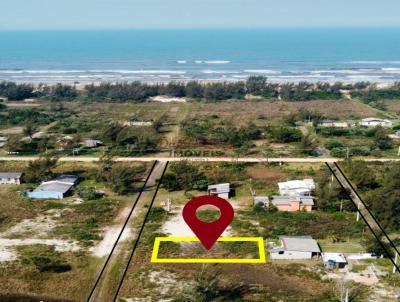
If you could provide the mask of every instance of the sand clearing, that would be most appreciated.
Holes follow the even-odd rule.
[[[4,232],[0,234],[0,261],[11,261],[17,259],[17,253],[11,248],[18,246],[41,244],[45,245],[54,246],[57,251],[76,251],[80,249],[78,242],[74,241],[70,241],[53,239],[48,238],[50,232],[56,225],[56,221],[50,216],[41,215],[33,219],[25,219],[10,228]],[[60,212],[56,210],[47,211],[55,217],[59,216]],[[24,237],[27,239],[20,239]],[[20,237],[17,240],[16,237]]]
[[[183,219],[182,212],[183,206],[173,212],[174,215],[170,217],[166,223],[162,226],[162,232],[172,237],[196,237],[196,236]],[[221,236],[228,237],[231,235],[230,227],[228,227],[223,233]]]
[[[11,261],[17,259],[17,253],[12,250],[13,247],[18,246],[24,246],[41,244],[44,245],[54,246],[56,251],[64,252],[69,251],[78,251],[80,248],[77,242],[61,240],[51,239],[10,239],[0,238],[0,261]]]
[[[151,97],[150,100],[152,101],[165,103],[174,102],[178,102],[183,103],[181,102],[186,102],[186,100],[187,99],[178,97],[160,96],[154,96],[156,97]]]

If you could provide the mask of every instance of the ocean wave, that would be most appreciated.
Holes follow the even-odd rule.
[[[194,62],[197,64],[227,64],[231,63],[231,61],[223,60],[195,60]]]
[[[351,61],[347,63],[356,64],[400,64],[400,61],[376,61],[370,60],[372,61]]]
[[[297,79],[318,78],[335,78],[335,76],[334,75],[330,75],[314,74],[313,75],[309,74],[301,74],[297,75],[287,75],[275,76],[275,78],[281,78],[294,79],[298,78]]]
[[[348,75],[347,78],[354,79],[362,79],[366,80],[371,79],[380,79],[383,77],[379,75]]]
[[[353,69],[338,69],[336,70],[316,70],[309,72],[312,74],[361,74],[367,72],[368,72],[367,70],[363,69],[351,70]],[[369,69],[369,72],[374,71]]]
[[[204,74],[240,74],[240,72],[239,71],[227,70],[202,70],[201,72]]]
[[[187,72],[180,70],[122,70],[117,70],[109,69],[111,70],[104,69],[106,70],[0,70],[0,74],[40,74],[44,75],[51,74],[79,74],[83,73],[94,74],[108,74],[112,73],[117,74],[184,74]]]
[[[180,70],[89,70],[89,72],[98,73],[111,73],[130,74],[186,74],[186,71]]]
[[[247,73],[251,73],[268,74],[281,74],[281,72],[280,71],[265,69],[247,69],[243,71]]]

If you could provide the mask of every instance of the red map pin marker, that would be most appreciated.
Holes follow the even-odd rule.
[[[216,196],[207,196],[194,197],[187,203],[183,209],[183,217],[185,221],[191,229],[196,235],[207,250],[210,250],[214,244],[232,221],[234,216],[234,211],[232,205],[226,200]],[[196,210],[203,205],[212,205],[220,209],[220,215],[219,219],[213,222],[204,222],[198,219],[196,215]]]

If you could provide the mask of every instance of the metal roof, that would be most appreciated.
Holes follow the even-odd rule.
[[[299,202],[303,205],[314,205],[314,201],[312,197],[294,196],[288,196],[284,195],[286,196],[273,196],[272,199],[272,203],[275,205],[280,205],[289,204],[293,202]]]
[[[320,253],[321,251],[316,240],[312,239],[312,237],[310,236],[281,236],[279,237],[282,242],[285,249],[285,250],[292,251],[311,252]]]
[[[21,178],[22,174],[23,173],[15,172],[0,172],[0,178]]]
[[[305,179],[303,180],[293,180],[285,182],[279,182],[278,185],[279,189],[281,190],[290,189],[288,190],[295,189],[305,189],[310,190],[315,189],[315,184],[313,179]]]
[[[336,263],[347,263],[347,261],[344,255],[339,253],[322,253],[322,258],[324,263],[325,262],[332,261]]]
[[[214,193],[229,193],[230,191],[230,183],[223,183],[221,184],[209,185],[208,187],[208,191],[210,191]]]
[[[78,176],[74,175],[69,175],[65,174],[59,176],[55,179],[47,182],[43,182],[39,187],[34,190],[34,192],[47,191],[58,192],[64,194],[69,191],[72,187],[77,181],[78,180]]]
[[[53,181],[57,181],[59,182],[75,184],[77,181],[79,177],[75,175],[65,174],[59,176]]]
[[[52,183],[44,183],[34,190],[34,192],[40,192],[45,191],[58,192],[64,194],[70,190],[73,185],[64,183],[54,182],[50,182]]]

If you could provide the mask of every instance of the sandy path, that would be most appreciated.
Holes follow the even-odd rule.
[[[0,261],[11,261],[17,259],[17,254],[11,248],[18,246],[23,246],[41,244],[45,245],[54,246],[56,250],[61,252],[70,251],[77,251],[80,249],[79,245],[75,242],[62,240],[50,239],[10,239],[0,238]]]
[[[90,301],[102,302],[103,301],[111,301],[116,291],[115,285],[118,285],[114,282],[122,277],[122,268],[125,268],[128,260],[128,256],[133,247],[128,241],[136,239],[138,230],[135,226],[141,225],[142,221],[136,221],[144,218],[144,212],[147,211],[147,207],[154,193],[158,179],[160,178],[166,164],[160,161],[155,167],[148,180],[146,187],[141,196],[128,222],[129,229],[123,232],[123,234],[118,242],[115,250],[92,296]],[[112,247],[115,243],[124,223],[125,219],[120,221],[120,225],[117,225],[106,231],[105,236],[101,243],[92,251],[93,253],[98,252],[98,256],[107,250],[111,251]],[[127,213],[125,208],[123,212]],[[119,217],[122,218],[123,214]]]

